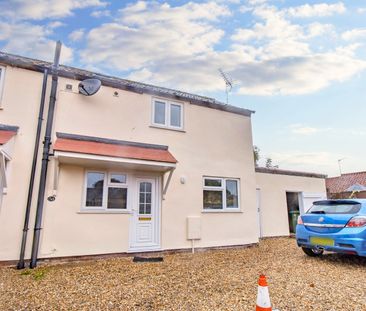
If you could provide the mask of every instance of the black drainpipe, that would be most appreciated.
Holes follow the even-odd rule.
[[[37,128],[35,141],[34,148],[33,159],[30,178],[25,216],[23,231],[22,235],[21,248],[20,252],[19,261],[17,265],[17,269],[25,269],[25,264],[24,259],[27,239],[27,235],[29,228],[29,220],[31,208],[32,198],[37,161],[38,155],[40,138],[43,118],[45,99],[47,85],[48,73],[48,69],[45,69],[44,72],[42,88],[40,106],[39,111]]]
[[[54,113],[56,101],[56,97],[58,82],[58,70],[61,47],[61,42],[57,41],[56,47],[53,66],[52,67],[52,81],[49,105],[46,127],[45,135],[43,143],[43,151],[41,171],[39,185],[37,206],[34,230],[32,249],[31,257],[30,268],[35,268],[37,265],[37,261],[40,238],[40,233],[42,222],[42,218],[45,194],[46,186],[47,172],[51,142],[52,129]]]

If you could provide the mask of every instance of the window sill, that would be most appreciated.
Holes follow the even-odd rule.
[[[77,212],[79,214],[130,214],[133,213],[129,210],[97,210],[89,209],[85,209]]]
[[[243,213],[243,211],[242,211],[238,209],[239,210],[202,210],[201,213]]]
[[[173,128],[164,126],[155,125],[151,125],[148,127],[152,128],[161,129],[173,131],[178,132],[186,133],[186,131],[182,129],[177,128]]]

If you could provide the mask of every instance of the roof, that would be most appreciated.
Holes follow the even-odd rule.
[[[328,176],[326,175],[317,173],[305,172],[294,171],[290,170],[286,170],[274,168],[256,167],[255,169],[256,173],[276,174],[281,175],[295,176],[304,177],[319,178],[324,179]]]
[[[54,145],[53,150],[58,151],[87,154],[123,158],[143,160],[163,162],[173,163],[177,163],[177,161],[172,154],[168,151],[168,147],[163,145],[147,144],[143,143],[118,140],[95,137],[61,133],[57,133],[57,139]]]
[[[237,114],[250,117],[254,111],[226,104],[216,100],[216,99],[172,89],[129,80],[116,77],[93,72],[73,67],[61,65],[58,70],[59,76],[77,80],[83,80],[87,78],[98,78],[102,83],[102,85],[138,93],[140,94],[145,93],[153,95],[161,96],[173,99],[187,101],[192,104]],[[52,70],[52,63],[44,61],[6,53],[0,51],[0,63],[7,64],[12,66],[35,71],[42,72],[46,69]]]
[[[13,126],[0,124],[0,145],[2,145],[8,142],[11,138],[17,134],[18,128],[17,126]]]
[[[366,186],[366,172],[356,172],[352,173],[342,174],[341,176],[329,178],[326,179],[326,187],[330,193],[336,193],[347,192],[346,190],[350,187],[356,184],[359,184],[363,186]]]

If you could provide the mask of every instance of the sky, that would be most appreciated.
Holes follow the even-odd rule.
[[[261,166],[269,156],[279,168],[322,173],[332,176],[339,175],[339,159],[342,173],[366,171],[366,162],[363,156],[366,152],[366,0],[330,1],[266,0],[192,1],[122,1],[100,0],[0,0],[0,50],[11,53],[46,60],[53,60],[55,41],[61,40],[63,44],[61,63],[98,72],[209,96],[221,101],[226,102],[225,84],[218,70],[222,69],[233,82],[233,87],[229,95],[229,104],[256,111],[252,118],[254,144],[260,148]]]

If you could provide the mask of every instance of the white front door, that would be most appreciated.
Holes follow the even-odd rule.
[[[142,251],[155,250],[160,248],[160,225],[159,217],[160,211],[159,196],[157,192],[157,181],[152,178],[138,178],[136,181],[136,200],[134,200],[134,206],[132,210],[133,212],[131,222],[130,251]]]

